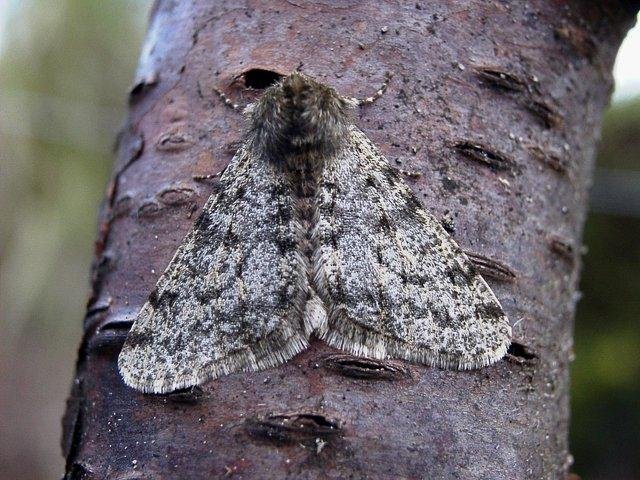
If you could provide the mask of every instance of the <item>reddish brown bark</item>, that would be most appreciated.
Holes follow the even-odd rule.
[[[451,478],[482,479],[563,478],[570,464],[568,449],[568,368],[572,355],[572,328],[587,191],[602,112],[612,88],[610,71],[618,45],[633,22],[637,3],[534,0],[523,2],[464,0],[445,2],[320,1],[164,2],[155,4],[131,100],[129,120],[120,140],[115,171],[101,212],[93,284],[75,382],[65,418],[64,451],[67,458],[67,478],[297,478]],[[194,390],[171,395],[144,395],[125,387],[116,370],[116,358],[131,321],[215,185],[192,180],[193,176],[221,172],[241,135],[241,117],[223,106],[212,90],[217,85],[239,102],[247,102],[278,74],[299,68],[348,95],[364,97],[376,90],[388,70],[395,75],[384,98],[360,112],[358,124],[392,162],[423,175],[409,181],[430,212],[446,221],[458,242],[469,251],[505,307],[517,337],[508,357],[493,367],[461,373],[396,362],[375,362],[352,358],[315,341],[310,349],[278,369],[221,378]]]

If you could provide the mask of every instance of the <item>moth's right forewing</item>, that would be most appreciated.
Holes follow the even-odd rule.
[[[125,382],[132,387],[145,392],[162,393],[195,385],[228,373],[257,370],[282,363],[306,347],[308,338],[301,321],[306,292],[306,268],[297,252],[300,230],[294,215],[295,201],[286,177],[274,162],[268,162],[242,147],[222,175],[218,192],[209,199],[193,229],[186,237],[157,283],[156,287],[136,318],[119,357],[119,369]]]
[[[334,346],[356,354],[379,358],[401,358],[444,368],[465,369],[481,367],[493,363],[505,354],[510,341],[511,329],[500,304],[482,277],[475,273],[470,261],[436,219],[429,215],[398,174],[364,134],[354,127],[348,145],[334,157],[327,160],[317,191],[317,222],[314,230],[316,281],[318,293],[328,309],[328,327],[320,335]]]

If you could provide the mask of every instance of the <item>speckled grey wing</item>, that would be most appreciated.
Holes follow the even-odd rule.
[[[475,272],[470,261],[436,219],[429,215],[397,173],[362,132],[353,127],[347,147],[327,161],[317,192],[317,221],[314,233],[316,248],[314,260],[316,288],[327,309],[327,320],[320,336],[332,345],[356,354],[378,358],[400,358],[443,368],[472,369],[493,363],[506,354],[512,331],[500,304],[482,277]]]
[[[306,347],[308,337],[302,325],[301,310],[306,294],[306,267],[297,252],[299,229],[294,222],[294,200],[285,176],[276,166],[252,155],[243,148],[236,155],[222,175],[218,194],[210,197],[192,231],[186,237],[136,318],[119,357],[118,365],[123,379],[129,386],[145,392],[162,393],[198,384],[218,376],[243,370],[252,371],[280,364]]]

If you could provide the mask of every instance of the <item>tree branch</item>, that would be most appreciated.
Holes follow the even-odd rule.
[[[572,353],[572,330],[587,193],[602,113],[612,88],[611,69],[618,46],[634,19],[638,4],[615,2],[488,2],[477,0],[442,2],[318,2],[298,1],[176,2],[166,0],[155,4],[131,97],[129,120],[119,140],[117,164],[101,211],[93,283],[76,375],[65,418],[64,451],[67,458],[67,479],[98,478],[304,478],[463,478],[468,479],[563,478],[571,464],[567,444],[569,369]],[[192,390],[168,395],[145,395],[126,387],[117,373],[116,358],[132,320],[216,184],[193,179],[220,172],[232,156],[242,132],[242,119],[219,100],[217,87],[236,103],[244,104],[278,76],[298,68],[350,96],[366,97],[379,86],[388,70],[395,75],[381,100],[362,109],[357,123],[394,165],[423,175],[407,180],[430,212],[442,219],[491,285],[510,318],[516,339],[507,358],[494,366],[470,372],[452,372],[400,362],[384,362],[353,358],[314,340],[309,349],[278,369],[223,377]]]

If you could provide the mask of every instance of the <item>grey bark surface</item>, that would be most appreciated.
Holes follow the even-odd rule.
[[[601,116],[612,89],[611,70],[618,46],[635,19],[638,2],[529,1],[365,2],[251,1],[223,2],[162,0],[155,3],[130,99],[130,114],[118,144],[118,156],[100,215],[92,287],[75,377],[64,420],[63,450],[67,460],[66,479],[332,478],[373,479],[564,479],[571,465],[568,442],[569,374],[583,226]],[[384,97],[361,110],[356,123],[394,165],[422,175],[407,180],[430,213],[441,218],[493,289],[509,316],[515,337],[508,357],[494,366],[470,372],[448,371],[401,362],[383,362],[350,357],[318,341],[285,365],[257,373],[235,374],[206,383],[202,387],[167,395],[145,395],[123,385],[115,363],[130,324],[216,184],[193,179],[220,172],[231,158],[242,134],[242,118],[224,106],[214,92],[215,86],[239,103],[249,102],[277,75],[299,69],[346,95],[365,97],[376,91],[388,71],[394,76]]]

